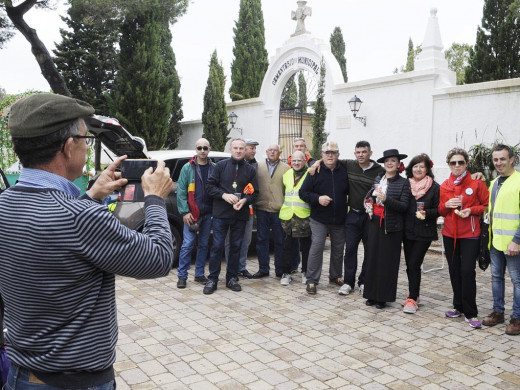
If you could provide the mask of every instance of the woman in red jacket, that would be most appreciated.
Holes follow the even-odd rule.
[[[440,193],[439,214],[444,217],[444,227],[442,231],[445,250],[449,266],[449,271],[453,292],[453,309],[444,312],[447,317],[454,318],[464,314],[466,320],[472,328],[481,328],[481,323],[478,319],[478,311],[476,303],[476,262],[479,250],[480,230],[479,215],[483,214],[489,198],[489,193],[484,182],[479,180],[473,180],[467,169],[469,158],[468,154],[464,149],[454,148],[448,152],[446,159],[451,171],[450,177],[441,186]]]

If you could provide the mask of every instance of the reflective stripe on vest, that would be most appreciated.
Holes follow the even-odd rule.
[[[308,170],[299,181],[296,187],[294,187],[294,170],[292,169],[283,174],[283,181],[285,189],[285,195],[284,202],[280,210],[279,218],[283,220],[290,220],[295,215],[301,218],[306,218],[310,216],[310,205],[299,198],[299,191],[308,173]]]
[[[492,244],[497,250],[504,251],[506,250],[517,230],[520,222],[520,173],[516,171],[504,181],[496,197],[493,210],[491,231],[492,229]],[[489,187],[492,192],[497,179],[494,179]],[[491,202],[492,196],[490,196],[489,208],[491,211]]]

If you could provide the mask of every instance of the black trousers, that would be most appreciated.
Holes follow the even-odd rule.
[[[430,241],[409,240],[405,238],[403,242],[405,259],[407,268],[406,269],[409,287],[408,297],[416,301],[420,294],[421,272],[421,268],[426,253],[432,242]]]
[[[311,243],[311,237],[304,237],[296,238],[291,235],[289,235],[284,232],[283,248],[282,259],[282,263],[281,272],[289,274],[293,268],[293,264],[294,253],[295,247],[299,247],[301,254],[301,259],[302,271],[305,275],[306,271]]]
[[[453,307],[457,310],[464,314],[466,318],[478,317],[478,311],[476,303],[476,262],[479,251],[480,241],[479,237],[474,239],[470,238],[457,239],[455,249],[454,246],[454,239],[449,237],[443,236],[445,251],[449,267],[449,271],[453,292]]]

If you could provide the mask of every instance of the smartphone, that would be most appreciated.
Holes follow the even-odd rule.
[[[134,180],[140,180],[142,175],[150,166],[155,170],[157,166],[157,160],[143,159],[127,159],[122,161],[121,170],[122,178],[128,179],[129,181]]]

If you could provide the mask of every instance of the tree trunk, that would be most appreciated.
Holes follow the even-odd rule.
[[[6,5],[6,11],[8,16],[14,25],[24,36],[31,45],[31,50],[40,67],[42,75],[44,76],[53,92],[59,94],[67,96],[72,96],[67,87],[64,79],[57,69],[48,50],[38,36],[35,29],[31,28],[24,20],[24,14],[36,4],[38,0],[28,0],[15,7],[9,4],[9,1]]]

